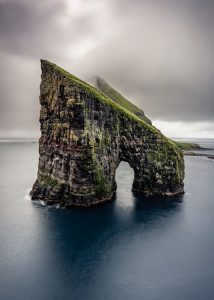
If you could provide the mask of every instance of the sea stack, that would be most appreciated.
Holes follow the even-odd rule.
[[[41,136],[39,142],[39,162],[37,178],[31,192],[32,199],[43,200],[49,204],[59,204],[66,207],[87,207],[99,204],[112,199],[116,189],[115,173],[121,161],[126,161],[134,171],[134,180],[132,189],[147,196],[154,195],[170,196],[183,193],[184,163],[182,151],[176,145],[153,126],[149,124],[122,106],[112,100],[105,94],[52,63],[41,60],[42,74],[40,89],[40,96],[41,110],[40,114]]]

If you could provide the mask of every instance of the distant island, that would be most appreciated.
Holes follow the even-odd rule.
[[[40,115],[41,133],[39,144],[39,166],[37,179],[32,189],[31,194],[32,199],[40,199],[49,204],[58,203],[62,206],[69,207],[77,206],[86,207],[102,203],[111,200],[116,190],[115,172],[121,161],[126,161],[134,171],[134,180],[132,190],[147,195],[157,195],[170,196],[183,193],[184,161],[182,152],[176,144],[161,133],[142,112],[140,117],[136,107],[125,101],[124,106],[111,99],[107,95],[52,63],[42,60],[42,79],[40,87],[40,95],[41,111]]]
[[[203,149],[199,144],[195,143],[186,142],[174,141],[179,148],[183,150],[198,150]]]

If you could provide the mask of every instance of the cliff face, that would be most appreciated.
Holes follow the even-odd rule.
[[[40,89],[41,114],[40,112],[41,136],[39,143],[39,163],[37,179],[31,191],[32,199],[41,199],[51,203],[59,203],[67,207],[72,206],[91,206],[111,199],[116,189],[115,172],[121,161],[127,161],[134,171],[133,190],[148,195],[158,194],[165,195],[183,193],[184,163],[182,154],[175,144],[162,135],[159,131],[111,100],[94,88],[53,64],[42,60],[42,79]]]

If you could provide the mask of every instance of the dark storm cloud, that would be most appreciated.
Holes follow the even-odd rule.
[[[81,37],[86,36],[92,28],[93,21],[87,14],[82,20],[82,17],[71,19],[67,14],[67,7],[65,2],[60,0],[56,1],[49,0],[37,1],[27,1],[22,0],[18,1],[8,1],[0,3],[0,36],[1,34],[0,45],[1,49],[9,52],[27,57],[39,57],[43,55],[48,56],[56,55],[60,57],[64,53],[58,54],[72,39],[73,42],[77,40]]]
[[[214,25],[214,1],[184,0],[81,0],[45,0],[41,1],[27,0],[0,0],[0,59],[1,63],[0,84],[0,133],[28,131],[38,133],[38,122],[39,106],[38,102],[40,74],[39,58],[45,58],[55,62],[86,79],[96,74],[101,75],[139,106],[153,119],[169,121],[200,122],[213,122],[214,108],[214,65],[213,61],[214,45],[213,29]]]

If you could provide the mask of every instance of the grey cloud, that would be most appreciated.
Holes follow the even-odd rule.
[[[213,62],[214,44],[213,30],[214,26],[214,1],[180,0],[91,0],[90,5],[84,0],[78,14],[69,14],[66,0],[45,0],[41,1],[27,0],[0,0],[0,54],[1,66],[0,83],[0,131],[29,130],[33,132],[38,132],[40,64],[38,59],[45,58],[55,62],[74,73],[86,79],[94,75],[102,76],[132,101],[142,107],[149,117],[157,120],[195,122],[213,122],[214,108],[214,66]],[[92,40],[93,48],[83,56],[77,57],[72,53],[72,46],[81,45],[81,41]],[[93,10],[89,7],[98,8]]]
[[[0,33],[1,37],[0,44],[1,49],[11,53],[33,58],[45,56],[59,58],[63,56],[63,49],[70,43],[76,42],[80,37],[87,36],[93,28],[93,20],[89,14],[83,17],[71,18],[67,15],[67,6],[65,2],[60,0],[56,1],[47,0],[43,1],[27,1],[21,0],[19,1],[8,1],[0,3]]]

